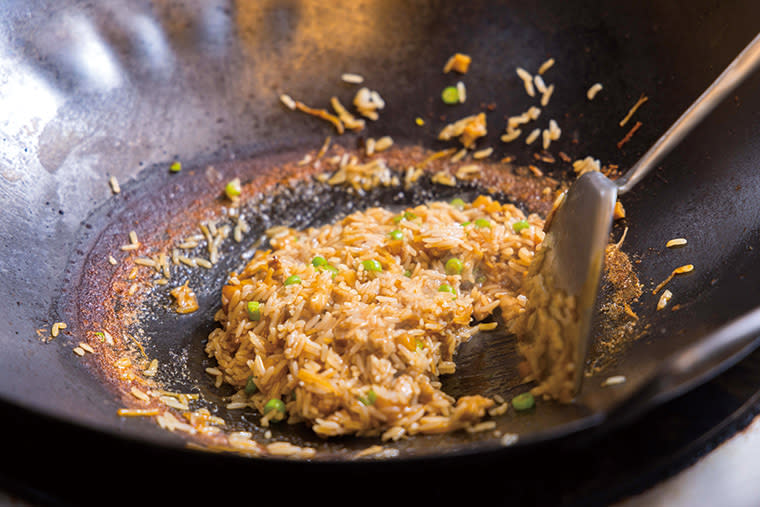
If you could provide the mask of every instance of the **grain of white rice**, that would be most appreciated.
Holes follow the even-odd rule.
[[[343,73],[341,76],[341,80],[347,83],[352,84],[360,84],[364,82],[364,77],[358,74],[354,73]]]
[[[666,247],[669,248],[686,245],[687,243],[687,239],[683,238],[675,238],[670,240],[666,243]]]
[[[523,68],[517,66],[516,70],[517,74],[520,78],[523,81],[526,93],[533,98],[535,95],[535,89],[533,83],[533,76]]]
[[[538,92],[539,93],[543,95],[546,91],[547,87],[541,75],[539,74],[538,74],[533,77],[535,87]]]
[[[120,185],[116,177],[112,175],[109,179],[109,184],[111,188],[113,194],[119,194],[121,191]]]
[[[477,164],[468,164],[459,167],[455,174],[456,178],[463,180],[467,180],[472,179],[478,176],[483,168]]]
[[[181,431],[190,434],[196,434],[197,430],[191,425],[183,422],[176,417],[171,412],[167,411],[157,416],[156,419],[160,427],[169,431]]]
[[[496,402],[500,404],[488,410],[489,416],[494,417],[504,415],[508,411],[509,407],[509,403],[502,401],[500,402],[494,398]]]
[[[545,108],[548,104],[552,95],[553,95],[555,89],[555,85],[554,84],[550,84],[546,89],[544,93],[542,94],[540,103]]]
[[[472,155],[473,158],[477,160],[484,159],[488,157],[493,153],[493,149],[492,147],[488,147],[480,150],[475,151]]]
[[[458,95],[458,99],[460,103],[464,103],[466,101],[467,93],[466,88],[463,82],[462,81],[458,81],[456,85],[456,87]]]
[[[214,266],[213,265],[210,261],[199,257],[196,257],[193,259],[197,265],[205,268],[209,269]]]
[[[532,144],[541,134],[541,129],[537,128],[536,127],[526,138],[525,143],[528,145]]]
[[[590,87],[587,91],[587,99],[589,100],[593,100],[598,93],[603,89],[603,85],[600,83],[596,83]]]
[[[83,356],[85,355],[85,351],[80,347],[74,347],[73,350],[74,353],[79,356]]]
[[[456,163],[460,161],[466,156],[468,152],[466,148],[461,148],[463,149],[458,150],[450,159],[451,162]]]
[[[61,329],[66,329],[68,325],[64,322],[56,322],[52,325],[51,330],[51,336],[54,338],[58,336]]]
[[[484,421],[474,425],[466,427],[466,431],[469,433],[476,433],[496,429],[496,421]]]
[[[661,310],[665,308],[671,299],[673,295],[671,291],[667,289],[665,289],[661,295],[658,301],[656,309]]]
[[[538,74],[542,75],[554,65],[555,61],[553,58],[548,59],[542,63],[538,70]]]
[[[139,258],[134,259],[134,263],[140,265],[153,268],[156,269],[158,266],[156,262],[153,259],[141,257]]]
[[[513,130],[508,130],[505,134],[500,137],[501,141],[507,143],[513,141],[518,138],[521,134],[523,132],[519,129],[515,129]]]
[[[527,115],[530,120],[537,120],[540,116],[542,111],[541,108],[539,108],[535,106],[531,106],[527,111]]]
[[[456,181],[455,177],[445,170],[437,171],[431,178],[431,182],[447,186],[456,186]]]
[[[116,259],[111,255],[108,256],[108,261],[111,265],[115,265],[118,263]]]
[[[156,375],[158,371],[159,363],[158,359],[153,359],[149,364],[149,366],[144,370],[143,371],[143,375],[147,377],[152,377]]]
[[[509,117],[507,121],[507,130],[513,129],[523,124],[527,124],[533,119],[535,119],[531,117],[531,108],[528,111],[516,116]],[[539,112],[540,115],[540,109]]]
[[[612,386],[619,385],[626,382],[626,377],[622,375],[618,375],[616,376],[612,376],[605,379],[602,383],[602,387],[607,387]]]
[[[79,345],[79,347],[87,352],[91,353],[95,353],[95,350],[88,344],[84,342],[80,342]]]
[[[365,152],[367,156],[371,156],[374,154],[375,150],[375,146],[376,142],[374,138],[368,138],[365,142]]]
[[[551,137],[551,133],[549,129],[544,129],[542,132],[542,146],[544,150],[548,150],[550,146],[552,140]]]
[[[501,437],[500,441],[501,445],[506,447],[509,446],[516,444],[519,440],[519,436],[518,434],[510,433],[506,433]]]
[[[280,100],[285,106],[286,107],[291,110],[295,110],[296,108],[296,102],[293,98],[288,95],[283,93],[279,97]]]
[[[288,457],[288,456],[304,458],[309,458],[314,456],[317,451],[313,448],[297,446],[288,442],[283,441],[281,442],[274,442],[265,446],[268,453],[274,456],[283,456]]]
[[[559,140],[561,136],[561,130],[556,121],[557,120],[551,119],[549,123],[550,140],[554,141]]]
[[[145,409],[125,408],[119,408],[117,411],[117,415],[124,417],[147,417],[154,416],[159,414],[159,410],[156,408]]]
[[[384,136],[379,138],[375,144],[375,152],[378,153],[386,150],[391,147],[394,143],[392,137],[388,136]]]
[[[150,399],[149,395],[136,387],[132,387],[130,391],[131,394],[136,398],[142,401],[148,402]]]
[[[592,171],[601,171],[601,166],[600,161],[590,156],[585,157],[587,158],[577,160],[573,162],[573,168],[579,178],[580,177],[587,172]]]
[[[193,268],[197,267],[197,263],[196,260],[183,255],[178,255],[177,257],[180,262],[188,266]]]
[[[159,396],[159,400],[165,404],[166,406],[180,410],[189,410],[189,405],[174,397],[165,395],[163,396]]]

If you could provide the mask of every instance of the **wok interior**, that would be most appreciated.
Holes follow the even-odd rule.
[[[77,2],[60,3],[59,29],[53,30],[44,8],[25,18],[4,6],[13,35],[4,49],[17,51],[12,63],[14,79],[37,93],[9,92],[3,101],[15,115],[5,144],[2,189],[8,200],[7,220],[0,228],[9,278],[0,290],[0,304],[12,325],[1,336],[2,396],[15,403],[103,429],[159,442],[178,440],[142,421],[123,423],[114,413],[120,402],[72,355],[66,341],[43,345],[34,331],[54,321],[73,295],[63,291],[77,284],[82,260],[121,209],[138,209],[146,218],[157,200],[171,200],[171,193],[157,192],[155,174],[176,157],[192,168],[291,150],[333,134],[325,124],[282,109],[276,99],[283,90],[310,104],[324,103],[335,93],[349,103],[352,90],[338,80],[340,72],[360,72],[389,104],[365,135],[390,135],[399,141],[442,149],[434,135],[442,124],[486,107],[489,111],[489,142],[498,156],[515,155],[518,163],[534,163],[531,148],[499,143],[505,117],[520,112],[532,104],[512,70],[518,65],[533,69],[550,56],[558,63],[547,76],[558,88],[544,114],[559,121],[565,133],[557,146],[575,159],[590,155],[625,169],[638,157],[754,35],[750,16],[740,9],[691,2],[687,10],[653,1],[613,7],[600,3],[547,2],[530,5],[482,4],[426,6],[377,2],[359,6],[310,2],[180,5],[87,7]],[[653,298],[646,292],[636,310],[646,331],[614,370],[628,377],[629,385],[613,392],[592,384],[576,406],[551,408],[518,421],[525,433],[556,428],[607,407],[645,376],[661,358],[754,306],[758,292],[755,248],[760,214],[756,210],[758,144],[753,140],[759,99],[750,93],[758,84],[754,77],[685,142],[654,175],[623,200],[628,212],[625,250],[633,254],[641,280],[650,289],[681,264],[694,263],[696,272],[673,283],[680,310],[655,313]],[[208,310],[183,321],[159,319],[145,325],[154,335],[157,354],[172,363],[201,356],[201,341],[210,329],[223,266],[205,281],[201,305]],[[441,65],[456,51],[472,54],[474,64],[465,78],[469,101],[456,109],[445,107],[437,97],[452,78],[441,74]],[[476,448],[471,436],[420,437],[398,444],[411,454],[436,455]],[[453,390],[493,385],[481,376],[483,360],[493,358],[474,343],[462,352],[477,373],[448,381]],[[636,115],[643,126],[623,150],[615,145],[628,131],[617,126],[621,118],[643,92],[650,100]],[[204,389],[203,361],[187,361],[188,375],[176,375],[176,381]],[[124,183],[125,195],[142,195],[140,202],[125,202],[111,195],[106,181],[111,174]],[[343,439],[318,443],[329,453],[360,444]],[[688,237],[689,247],[670,252],[662,245],[673,237]],[[585,90],[596,81],[606,87],[594,102],[585,100]],[[542,170],[567,178],[568,166],[542,166]],[[30,373],[28,357],[31,353],[48,368]],[[101,59],[99,69],[87,65],[94,49]],[[417,115],[427,120],[424,129],[413,123]],[[311,443],[315,439],[306,432],[295,437]],[[332,218],[305,214],[306,221]]]

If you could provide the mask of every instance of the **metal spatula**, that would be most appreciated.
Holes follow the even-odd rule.
[[[755,69],[760,61],[760,33],[751,42],[704,92],[636,163],[621,177],[613,181],[596,171],[583,174],[567,191],[561,204],[554,210],[544,241],[546,256],[539,272],[554,285],[548,289],[555,291],[559,290],[576,299],[577,321],[566,329],[565,344],[575,347],[574,378],[576,395],[580,389],[584,365],[590,340],[590,329],[594,306],[599,288],[603,260],[611,229],[614,207],[618,196],[627,193],[643,178],[711,111]]]

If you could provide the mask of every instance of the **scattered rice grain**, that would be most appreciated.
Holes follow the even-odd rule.
[[[523,68],[517,67],[516,71],[521,80],[523,81],[525,90],[529,96],[534,97],[535,95],[535,89],[533,83],[533,76]]]
[[[341,80],[347,83],[352,84],[360,84],[364,82],[364,77],[358,74],[354,73],[343,73],[341,76]]]
[[[666,243],[666,247],[669,248],[686,245],[688,241],[684,238],[675,238],[670,240]]]
[[[590,87],[587,91],[586,95],[588,100],[593,100],[598,93],[603,89],[603,85],[600,83],[596,83]]]
[[[553,58],[548,59],[542,63],[538,70],[538,74],[542,75],[554,65],[555,61]]]
[[[287,108],[291,110],[295,110],[296,108],[296,102],[293,98],[286,94],[281,94],[279,98],[280,98],[280,100]]]
[[[456,85],[456,87],[458,95],[458,99],[460,103],[464,103],[466,100],[467,93],[466,88],[463,82],[462,81],[458,81]]]
[[[532,144],[541,134],[541,129],[537,128],[536,127],[526,138],[525,143],[528,145]]]
[[[606,387],[618,385],[622,384],[626,382],[626,377],[621,375],[613,376],[607,378],[602,382],[601,386]]]
[[[555,85],[554,84],[550,84],[546,89],[544,93],[542,94],[540,103],[543,107],[547,106],[553,94],[555,89]]]
[[[657,310],[661,310],[665,308],[669,302],[673,295],[671,291],[667,289],[662,293],[662,294],[659,299],[657,305]]]
[[[112,175],[109,179],[109,184],[112,190],[113,195],[114,194],[119,194],[121,190],[120,185],[116,177]]]

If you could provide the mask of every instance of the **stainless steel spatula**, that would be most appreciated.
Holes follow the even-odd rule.
[[[613,181],[596,171],[588,172],[577,179],[567,191],[562,202],[554,210],[544,241],[546,255],[540,270],[546,280],[551,281],[550,291],[563,291],[575,299],[577,322],[566,328],[565,345],[575,347],[574,372],[575,394],[580,390],[583,374],[583,367],[589,346],[591,321],[598,290],[605,252],[609,240],[614,208],[617,198],[631,189],[643,178],[710,112],[754,70],[760,62],[760,33],[641,158],[638,162],[621,177]]]

